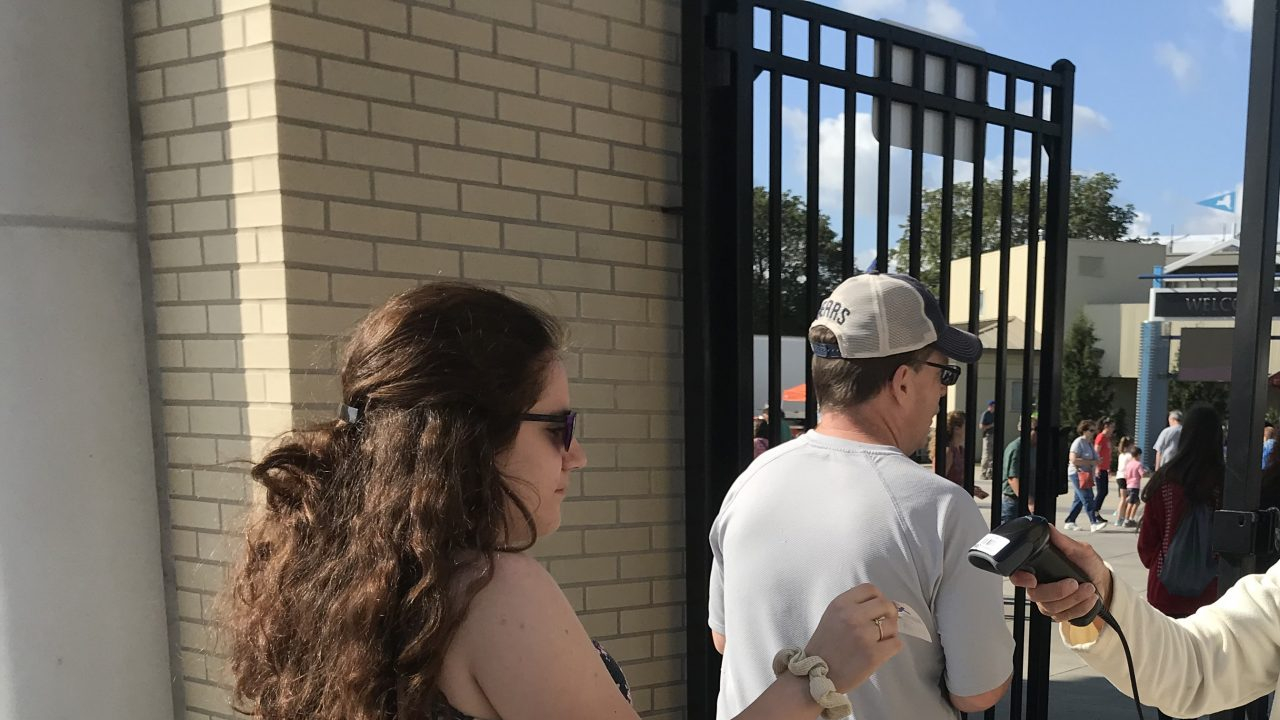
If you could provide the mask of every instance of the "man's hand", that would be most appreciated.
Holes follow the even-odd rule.
[[[1089,581],[1083,584],[1071,579],[1041,584],[1030,573],[1019,571],[1010,576],[1013,585],[1028,589],[1028,597],[1036,602],[1041,612],[1059,622],[1065,622],[1084,616],[1094,607],[1097,597],[1101,596],[1105,604],[1110,604],[1112,575],[1095,550],[1087,544],[1078,542],[1069,538],[1055,528],[1051,527],[1051,542],[1062,551],[1067,558],[1084,572]]]

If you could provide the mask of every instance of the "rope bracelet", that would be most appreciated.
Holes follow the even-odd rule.
[[[828,678],[829,666],[820,656],[807,656],[802,649],[792,647],[783,649],[775,655],[772,665],[775,676],[781,677],[785,671],[802,678],[808,676],[810,693],[813,698],[823,709],[821,715],[827,720],[838,720],[852,715],[852,706],[847,696],[837,691],[833,682]]]

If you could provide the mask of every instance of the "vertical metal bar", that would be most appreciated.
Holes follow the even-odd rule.
[[[1033,360],[1037,323],[1036,305],[1039,287],[1038,260],[1040,233],[1041,186],[1043,136],[1038,132],[1031,135],[1030,181],[1028,210],[1027,263],[1026,275],[1027,279],[1022,375],[1023,390],[1019,415],[1024,421],[1020,433],[1022,447],[1027,448],[1030,441],[1030,416],[1033,411],[1034,365]],[[1029,453],[1023,451],[1020,455],[1019,478],[1032,478],[1035,470]],[[1019,499],[1019,511],[1024,514],[1028,511],[1032,485],[1023,479]],[[1034,86],[1033,113],[1038,119],[1043,113],[1043,85],[1037,82]]]
[[[782,173],[782,74],[773,69],[770,73],[769,124],[769,197],[768,218],[769,230],[768,251],[769,255],[768,300],[768,360],[767,367],[770,445],[775,447],[783,441],[783,410],[781,404],[781,340],[782,326],[781,277],[783,268],[782,207],[783,202]],[[783,16],[780,10],[772,9],[770,20],[771,53],[781,56],[783,49]]]
[[[847,88],[844,92],[844,143],[842,235],[842,279],[850,276],[854,273],[856,253],[855,244],[856,138],[857,92]],[[857,75],[857,54],[858,36],[854,29],[846,29],[845,41],[846,53],[845,62],[846,72],[853,76]]]
[[[710,149],[704,134],[711,106],[705,86],[709,1],[695,0],[683,5],[682,20],[683,91],[682,95],[683,175],[683,233],[692,240],[683,244],[683,272],[685,372],[685,460],[687,473],[685,503],[687,557],[686,600],[691,623],[704,618],[709,601],[709,574],[711,558],[698,534],[710,521],[712,484],[707,475],[713,441],[708,422],[708,411],[716,398],[713,389],[714,376],[709,372],[714,350],[707,341],[714,330],[704,303],[710,300],[712,266],[709,260],[713,224],[707,222],[707,210],[711,205],[711,185],[703,175],[709,169],[708,157]],[[715,653],[705,638],[690,632],[686,638],[687,687],[686,700],[688,711],[702,717],[715,710],[715,703],[707,703],[712,674],[710,666]]]
[[[1238,310],[1234,329],[1230,415],[1232,425],[1228,440],[1227,480],[1224,495],[1224,509],[1257,509],[1260,492],[1260,433],[1255,431],[1266,410],[1268,366],[1275,283],[1277,216],[1280,211],[1280,95],[1275,84],[1280,81],[1280,18],[1276,0],[1257,0],[1254,5],[1253,32],[1246,137],[1243,195],[1248,202],[1243,205],[1239,243]],[[1221,557],[1219,591],[1224,594],[1240,577],[1254,571],[1255,558],[1251,555],[1242,557]]]
[[[821,240],[819,236],[819,143],[819,125],[821,113],[820,82],[812,77],[808,82],[807,168],[806,206],[807,210],[805,306],[807,321],[817,316],[819,280],[819,252]],[[817,410],[816,396],[812,389],[812,376],[811,349],[806,341],[804,345],[805,399],[805,429],[816,426]],[[809,23],[809,57],[811,63],[819,64],[821,56],[821,24],[814,18]]]
[[[878,105],[877,121],[879,130],[877,194],[877,240],[876,269],[881,272],[886,272],[889,268],[890,151],[892,131],[891,126],[891,112],[892,102],[887,98],[882,98]],[[892,63],[894,38],[892,34],[887,34],[879,40],[879,78],[892,82]]]
[[[985,184],[986,122],[974,117],[973,159],[969,259],[970,263],[968,332],[979,334],[979,307],[981,299],[981,266],[983,242],[983,218],[985,210]],[[969,364],[966,374],[966,445],[968,456],[966,460],[965,487],[972,493],[974,464],[972,457],[977,426],[978,380],[979,362]],[[985,104],[987,96],[988,69],[984,66],[978,66],[975,73],[975,100]]]
[[[997,338],[995,392],[996,412],[992,438],[993,468],[991,494],[993,500],[1000,497],[1002,471],[996,471],[1006,435],[1008,368],[1009,279],[1012,238],[1014,179],[1014,148],[1015,132],[1012,126],[1004,126],[1003,138],[1002,190],[1001,194],[997,324],[996,329]],[[1014,112],[1016,105],[1016,75],[1006,74],[1006,96],[1005,109]],[[999,526],[999,502],[992,502],[991,528]]]
[[[909,274],[914,277],[919,277],[921,265],[921,239],[923,180],[924,113],[922,104],[912,104],[910,206],[908,222],[909,232]],[[922,47],[913,48],[913,59],[912,82],[914,88],[923,89],[925,85],[925,64],[926,54]]]
[[[1045,235],[1044,322],[1041,338],[1039,397],[1040,448],[1037,453],[1035,498],[1037,510],[1052,522],[1055,514],[1056,484],[1052,480],[1060,470],[1058,460],[1065,456],[1060,428],[1060,395],[1055,383],[1061,372],[1061,350],[1064,327],[1064,312],[1069,198],[1071,173],[1071,137],[1075,66],[1067,60],[1058,60],[1051,69],[1060,76],[1061,87],[1054,87],[1051,103],[1051,122],[1061,128],[1061,135],[1046,145],[1049,155],[1047,206]],[[1048,717],[1048,679],[1051,626],[1049,618],[1033,609],[1030,630],[1029,684],[1027,718]]]
[[[1003,480],[1002,453],[1006,432],[1008,368],[1009,275],[1012,233],[1012,221],[1014,178],[1014,129],[1005,125],[1003,136],[1003,152],[998,282],[997,335],[994,397],[996,406],[992,431],[992,466],[990,496],[991,500],[990,525],[993,529],[999,526],[1002,506],[1002,484]],[[1016,78],[1010,73],[1006,78],[1006,109],[1013,110],[1015,104]],[[1020,643],[1015,643],[1015,654],[1021,656]],[[989,710],[987,716],[988,720],[994,720],[994,712]]]
[[[1036,296],[1039,285],[1038,276],[1040,189],[1042,138],[1039,133],[1033,133],[1031,139],[1031,160],[1028,214],[1026,303],[1022,357],[1022,393],[1019,411],[1020,422],[1019,433],[1020,451],[1017,471],[1020,484],[1018,499],[1019,515],[1029,512],[1029,497],[1033,490],[1033,477],[1032,446],[1030,437],[1034,372],[1033,356],[1035,346],[1036,310]],[[1014,588],[1014,608],[1015,668],[1022,668],[1026,641],[1027,602],[1025,589]],[[1021,720],[1023,711],[1024,678],[1021,672],[1015,672],[1011,687],[1010,720]],[[1043,85],[1037,82],[1034,86],[1033,115],[1039,119],[1043,113]]]
[[[950,267],[953,249],[955,148],[956,114],[949,110],[944,113],[942,168],[942,198],[939,245],[939,256],[936,260],[939,276],[939,300],[944,318],[950,321],[951,276]],[[945,427],[948,410],[948,399],[945,395],[940,401],[935,427],[934,457],[940,459],[945,457]],[[946,61],[946,76],[944,80],[944,92],[947,97],[955,97],[957,65],[955,56],[947,56]]]

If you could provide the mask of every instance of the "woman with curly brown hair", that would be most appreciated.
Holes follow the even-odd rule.
[[[574,437],[575,422],[561,350],[561,329],[551,316],[500,293],[460,283],[436,283],[396,296],[363,320],[349,343],[341,375],[342,403],[338,420],[292,432],[251,470],[265,489],[265,508],[248,524],[245,551],[229,586],[224,621],[237,704],[246,714],[267,720],[429,720],[585,717],[635,718],[620,669],[591,641],[553,578],[524,551],[557,528],[570,473],[585,466],[587,457]],[[802,652],[827,660],[832,694],[852,689],[899,649],[896,607],[866,584],[836,597]],[[823,710],[805,677],[824,673],[796,666],[804,659],[797,647],[781,667],[783,674],[740,718],[811,718]]]

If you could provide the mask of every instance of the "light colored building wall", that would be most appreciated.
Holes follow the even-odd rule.
[[[1162,245],[1103,241],[1073,240],[1068,243],[1067,260],[1067,288],[1064,316],[1068,326],[1085,305],[1146,302],[1150,281],[1140,280],[1138,276],[1150,274],[1154,266],[1163,264],[1165,249]],[[1028,246],[1022,245],[1010,249],[1010,273],[1007,280],[1010,297],[1009,316],[1026,319]],[[981,297],[980,319],[995,318],[998,312],[998,294],[1001,283],[998,251],[984,253],[979,262]],[[970,258],[952,261],[948,314],[953,323],[966,322],[969,316]],[[1043,312],[1044,244],[1038,244],[1036,314]]]
[[[967,323],[970,313],[970,296],[972,259],[967,257],[952,261],[950,265],[950,286],[948,296],[947,314],[952,323]],[[1010,270],[1007,285],[1009,289],[1009,316],[1021,318],[1026,318],[1028,245],[1020,245],[1010,249]],[[999,252],[988,252],[979,257],[980,287],[978,318],[983,319],[996,317],[998,313],[999,265]],[[1043,245],[1039,245],[1038,264],[1040,268],[1039,278],[1043,278]],[[1037,308],[1041,306],[1037,294]]]
[[[1021,350],[1010,350],[1008,355],[1006,398],[1006,405],[1003,411],[1005,423],[1005,443],[1016,437],[1016,430],[1021,408],[1021,394],[1024,390],[1022,370],[1023,362],[1023,354]],[[978,377],[978,385],[976,403],[976,417],[980,418],[986,407],[987,402],[996,398],[996,366],[994,353],[988,351],[976,366]],[[948,390],[947,404],[949,410],[967,410],[967,378],[962,376],[960,382]],[[1030,391],[1034,400],[1037,394],[1038,388],[1032,387]],[[975,450],[975,457],[980,456],[981,448]]]
[[[1065,330],[1082,311],[1093,323],[1102,350],[1102,376],[1118,378],[1136,378],[1138,373],[1139,334],[1141,323],[1147,319],[1149,280],[1138,279],[1163,262],[1165,250],[1161,245],[1074,240],[1067,245],[1067,289],[1064,312]],[[1027,318],[1027,263],[1029,252],[1026,245],[1011,248],[1010,269],[1007,280],[1010,317],[1037,323],[1043,311],[1044,245],[1040,244],[1037,266],[1036,318]],[[948,314],[951,322],[964,325],[969,318],[970,258],[963,258],[952,262]],[[997,318],[1000,281],[999,252],[989,252],[980,257],[981,297],[980,319]],[[988,353],[979,364],[980,390],[980,404],[994,397],[994,354]],[[1130,408],[1129,423],[1133,422],[1132,391],[1122,382],[1117,385],[1116,408]],[[1014,390],[1012,377],[1021,371],[1021,361],[1014,362],[1015,352],[1010,352],[1011,398]],[[1016,420],[1016,407],[1008,407],[1011,428]],[[963,401],[963,390],[952,392],[952,397]],[[1045,328],[1036,326],[1037,334]]]
[[[244,511],[253,504],[242,469],[225,463],[258,455],[270,437],[296,422],[331,413],[339,398],[334,375],[344,335],[369,308],[395,292],[439,278],[461,278],[500,287],[547,307],[569,324],[573,349],[566,360],[590,466],[572,483],[561,530],[536,548],[588,628],[624,665],[642,715],[659,719],[684,716],[684,565],[680,257],[677,217],[661,210],[679,204],[679,10],[677,2],[464,0],[423,3],[280,0],[210,4],[145,1],[135,5],[155,271],[165,398],[178,603],[182,618],[188,720],[228,716],[218,660],[208,650],[209,601],[216,593]]]
[[[1148,318],[1149,312],[1148,303],[1089,304],[1083,306],[1082,311],[1093,324],[1099,347],[1104,351],[1101,361],[1101,375],[1109,377],[1137,378],[1139,369],[1141,326]]]

